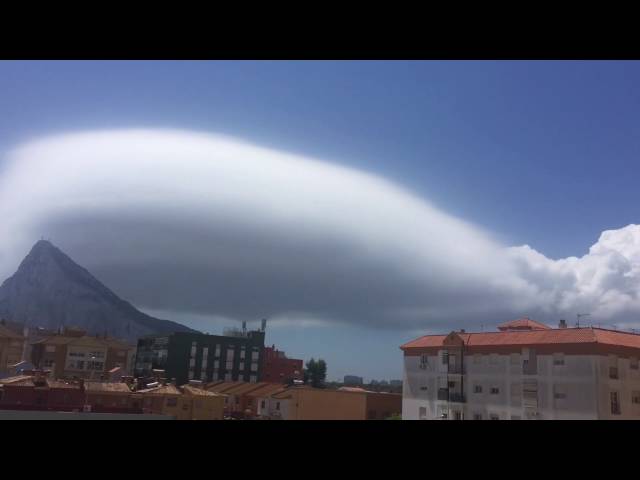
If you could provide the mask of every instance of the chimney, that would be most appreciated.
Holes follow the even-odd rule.
[[[558,328],[563,329],[567,328],[567,325],[565,320],[563,319],[562,318],[559,322]]]

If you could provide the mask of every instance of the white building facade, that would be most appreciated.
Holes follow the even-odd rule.
[[[528,319],[521,319],[501,325],[499,332],[468,333],[452,332],[448,335],[434,335],[422,337],[402,346],[404,354],[403,403],[402,418],[412,420],[454,419],[467,420],[601,419],[640,419],[640,335],[595,328],[565,328],[553,329]]]

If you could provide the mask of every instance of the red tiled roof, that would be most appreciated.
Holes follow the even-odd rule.
[[[532,345],[598,343],[614,346],[621,346],[635,348],[640,348],[640,335],[638,334],[590,327],[586,328],[577,328],[534,330],[510,331],[471,333],[458,333],[467,346],[485,346]],[[438,347],[442,346],[444,339],[449,335],[427,335],[411,341],[401,346],[402,350],[415,348]]]
[[[507,330],[534,330],[545,329],[543,330],[552,329],[549,326],[536,321],[532,320],[528,318],[522,318],[514,320],[503,323],[497,327],[500,331]]]

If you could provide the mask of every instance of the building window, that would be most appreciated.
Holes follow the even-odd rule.
[[[46,368],[53,368],[55,363],[53,359],[45,359],[43,362],[43,367]]]
[[[171,397],[167,398],[167,407],[175,407],[177,404],[178,406],[178,399],[175,397]]]
[[[449,355],[448,352],[444,351],[446,352],[442,352],[442,364],[444,365],[448,365],[449,360],[448,355]]]
[[[498,387],[491,387],[490,392],[492,395],[496,395],[499,394],[500,391]]]
[[[621,413],[618,392],[612,392],[610,393],[611,403],[611,413],[614,415],[620,415]]]
[[[612,379],[619,379],[618,368],[617,366],[612,366],[610,367],[609,368],[609,378]]]
[[[561,366],[565,365],[564,353],[554,353],[553,356],[553,365],[556,366]]]
[[[217,344],[215,346],[215,357],[219,359],[221,346],[218,344]]]
[[[240,359],[244,359],[245,357],[245,350],[243,349],[241,349],[240,354]]]
[[[236,396],[235,399],[235,403],[237,406],[240,402],[240,400],[239,396]]]
[[[226,364],[226,369],[228,370],[232,370],[233,368],[233,362],[231,361],[227,361]]]
[[[482,385],[480,385],[476,384],[475,386],[474,384],[474,393],[478,393],[476,394],[482,393],[483,390]]]
[[[214,369],[218,369],[219,367],[219,360],[214,360],[214,364],[213,365]]]
[[[422,420],[426,418],[427,414],[427,412],[426,407],[419,407],[419,419]]]
[[[194,379],[195,373],[193,370],[190,370],[188,376],[190,380]]]
[[[632,403],[635,404],[640,404],[640,391],[633,391],[632,394]]]
[[[280,402],[277,402],[276,405],[276,410],[278,410],[279,412],[280,408]]]
[[[251,375],[250,378],[250,383],[256,383],[257,381],[257,376],[255,375]]]
[[[421,386],[420,389],[422,391],[427,391],[428,389],[428,387],[426,386]]]
[[[261,409],[265,409],[265,400],[262,400],[260,405]]]
[[[428,364],[428,355],[426,354],[422,354],[420,357],[420,368],[425,369],[427,368]]]
[[[258,364],[256,363],[252,363],[251,366],[251,370],[252,372],[256,372],[258,369]]]

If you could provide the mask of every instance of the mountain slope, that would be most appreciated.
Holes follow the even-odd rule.
[[[13,321],[25,323],[30,326],[39,326],[54,329],[64,325],[81,327],[93,334],[106,332],[110,335],[133,340],[140,336],[153,333],[167,333],[175,331],[194,331],[176,322],[157,319],[141,312],[128,302],[121,299],[86,270],[48,241],[40,240],[32,248],[28,255],[24,258],[15,274],[3,282],[0,288],[0,316]]]

